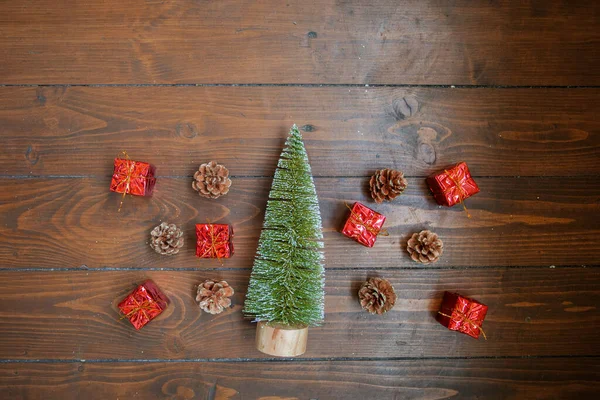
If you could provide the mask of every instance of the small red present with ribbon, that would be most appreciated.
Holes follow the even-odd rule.
[[[114,161],[114,170],[110,187],[111,191],[124,194],[128,194],[140,196],[151,196],[155,185],[156,180],[154,176],[155,172],[155,167],[148,163],[131,160],[127,158],[116,158]]]
[[[445,292],[440,308],[436,316],[436,320],[449,329],[463,333],[473,337],[477,339],[481,333],[485,339],[487,339],[485,333],[482,328],[483,321],[487,313],[488,307],[475,300],[462,296],[456,293]]]
[[[125,299],[119,303],[118,307],[123,315],[122,319],[127,317],[136,330],[140,329],[163,312],[167,307],[169,300],[166,295],[162,293],[153,281],[148,280],[139,286],[129,295]]]
[[[460,162],[454,166],[432,175],[427,178],[427,183],[434,196],[438,204],[450,207],[461,202],[466,212],[466,207],[463,201],[481,190],[471,176],[468,166],[465,162]],[[467,215],[470,216],[467,211]]]
[[[346,205],[350,210],[350,215],[345,224],[341,232],[346,236],[351,238],[367,247],[373,247],[378,235],[382,235],[386,236],[388,233],[381,229],[386,219],[384,215],[380,214],[356,201],[351,209],[346,203]]]
[[[230,258],[234,252],[232,240],[233,234],[233,228],[226,224],[196,224],[197,243],[196,256],[200,258],[217,258],[220,260],[223,258]]]

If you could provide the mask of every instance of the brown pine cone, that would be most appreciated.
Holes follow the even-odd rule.
[[[152,230],[150,234],[151,236],[150,246],[158,253],[164,255],[172,255],[177,254],[184,243],[183,232],[174,224],[168,224],[164,222]]]
[[[358,295],[362,308],[373,314],[382,314],[390,310],[394,306],[396,299],[396,295],[393,287],[390,282],[382,278],[370,278],[362,285],[358,293]]]
[[[234,291],[225,280],[218,282],[212,280],[207,280],[199,285],[198,288],[196,300],[199,304],[200,308],[206,312],[212,314],[218,314],[224,311],[224,309],[230,307],[231,303],[230,297],[234,294]]]
[[[214,161],[200,165],[198,170],[194,175],[194,180],[192,184],[193,189],[199,192],[201,196],[209,198],[217,198],[228,193],[230,187],[232,182],[229,177],[229,172],[227,168],[222,165],[218,164]]]
[[[443,242],[438,236],[438,235],[428,230],[424,230],[419,233],[414,233],[408,242],[407,247],[408,252],[414,261],[427,264],[436,262],[442,254],[443,250]]]
[[[374,199],[376,203],[381,203],[385,200],[391,201],[403,192],[406,188],[408,183],[401,171],[390,169],[384,169],[382,170],[377,170],[370,180],[370,190],[372,198]]]

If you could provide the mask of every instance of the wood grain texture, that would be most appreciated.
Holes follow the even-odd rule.
[[[394,167],[411,176],[424,176],[465,159],[475,176],[559,176],[598,175],[600,171],[600,122],[596,116],[600,105],[600,89],[434,89],[315,87],[65,87],[26,88],[4,87],[0,89],[0,131],[3,141],[0,151],[0,175],[80,175],[109,176],[112,172],[112,159],[126,149],[132,158],[154,163],[160,176],[191,176],[200,163],[215,159],[229,167],[234,176],[272,176],[286,135],[294,122],[303,130],[313,172],[317,176],[369,176],[375,169]]]
[[[596,335],[600,326],[600,268],[498,268],[467,270],[424,270],[397,270],[327,271],[325,317],[324,326],[309,328],[307,351],[303,358],[354,357],[380,358],[395,357],[468,357],[600,355]],[[255,349],[255,325],[243,319],[241,311],[249,276],[247,271],[205,271],[204,272],[134,271],[2,272],[0,283],[0,330],[2,334],[0,353],[6,359],[142,360],[163,359],[226,359],[267,357]],[[488,341],[479,340],[448,330],[434,320],[444,290],[456,291],[475,298],[490,307],[484,325]],[[152,278],[171,299],[171,304],[163,314],[140,331],[135,331],[128,321],[120,319],[115,305],[145,278]],[[361,283],[369,276],[382,275],[392,282],[398,296],[395,307],[383,316],[370,315],[361,309],[356,294]],[[200,312],[194,300],[195,285],[207,278],[226,279],[235,290],[232,309],[216,316]]]
[[[0,364],[0,386],[12,400],[32,400],[54,398],[66,400],[91,399],[206,399],[213,400],[260,399],[264,400],[331,399],[359,400],[366,399],[394,400],[399,399],[500,399],[505,400],[528,399],[593,399],[600,390],[600,363],[597,358],[561,359],[438,360],[265,363],[258,362],[240,363],[132,363]]]
[[[450,209],[436,205],[423,179],[410,178],[408,189],[395,202],[376,205],[367,193],[368,178],[317,178],[316,183],[324,228],[326,264],[327,268],[421,268],[420,264],[413,262],[406,251],[406,242],[412,233],[428,228],[437,232],[445,243],[444,253],[434,267],[506,266],[597,265],[600,248],[600,179],[593,178],[477,178],[482,192],[465,201],[473,218],[469,218],[459,205]],[[191,188],[191,178],[159,178],[154,196],[150,198],[128,196],[121,211],[117,212],[122,196],[108,191],[110,179],[0,179],[0,268],[74,268],[84,265],[88,268],[217,268],[222,266],[217,259],[198,259],[195,255],[195,224],[210,221],[231,224],[234,228],[235,255],[222,264],[228,268],[251,268],[263,219],[272,178],[236,178],[228,195],[216,201],[202,198]],[[360,201],[387,216],[385,226],[391,236],[380,236],[373,249],[366,248],[339,233],[349,213],[343,202]],[[179,255],[171,257],[158,255],[148,245],[150,230],[162,221],[175,223],[184,230],[186,242]]]
[[[451,2],[410,0],[401,4],[393,0],[238,1],[200,2],[192,0],[167,1],[137,0],[125,3],[114,0],[94,2],[42,0],[31,3],[5,1],[0,3],[0,46],[4,62],[0,74],[0,83],[22,84],[179,83],[347,83],[539,85],[600,85],[599,59],[598,5],[588,1],[455,1]]]
[[[584,0],[403,1],[384,0],[222,1],[183,0],[81,1],[0,1],[0,358],[0,397],[15,399],[329,399],[514,399],[595,398],[600,390],[600,267],[600,48],[600,5]],[[307,351],[299,360],[275,360],[255,349],[256,325],[244,319],[241,311],[275,165],[291,123],[298,123],[305,136],[323,214],[327,267],[325,324],[309,329]],[[128,197],[122,212],[117,212],[120,197],[108,191],[113,158],[123,150],[158,167],[158,187],[153,199]],[[467,161],[482,191],[467,201],[472,219],[459,208],[438,208],[425,186],[424,177],[460,160]],[[478,340],[445,329],[433,319],[445,289],[474,297],[490,307],[483,327],[489,340]],[[173,301],[163,315],[138,332],[117,313],[117,303],[145,278],[154,279]],[[337,232],[348,214],[343,202],[362,201],[387,216],[388,237],[380,237],[374,249],[364,248]],[[236,255],[223,263],[194,258],[194,224],[208,219],[234,225]],[[234,178],[231,193],[217,202],[199,198],[191,188],[191,177],[199,164],[213,159],[228,166]],[[390,279],[399,297],[394,309],[381,317],[363,312],[355,295],[361,283],[373,275]],[[409,190],[395,202],[376,206],[367,198],[367,178],[378,168],[402,169],[409,178]],[[217,316],[202,313],[194,301],[196,284],[207,278],[226,279],[235,289],[232,308]],[[445,254],[433,267],[413,263],[404,250],[410,233],[427,228],[436,231],[445,242]],[[149,230],[163,220],[176,223],[186,231],[186,246],[177,257],[158,257],[147,244]]]

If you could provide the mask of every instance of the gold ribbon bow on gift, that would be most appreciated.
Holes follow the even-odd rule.
[[[471,218],[471,214],[469,213],[465,204],[464,201],[468,196],[467,192],[465,190],[462,185],[458,180],[458,179],[451,174],[448,170],[444,170],[450,180],[454,183],[457,188],[459,192],[459,199],[462,206],[467,215],[468,218]],[[453,188],[448,189],[444,191],[446,193]]]
[[[126,151],[122,151],[122,153],[127,161],[131,163],[130,163],[127,173],[124,180],[125,182],[125,187],[119,207],[118,212],[120,212],[125,199],[127,193],[129,192],[130,188],[131,181],[134,169],[135,169],[135,161],[131,161]]]
[[[467,315],[458,310],[454,310],[455,312],[459,314],[459,322],[461,323],[465,322],[470,324],[479,330],[483,336],[486,341],[487,339],[486,335],[485,333],[480,325],[474,321],[468,318]],[[451,315],[446,314],[439,311],[438,310],[438,314],[447,317],[451,319],[455,318]]]
[[[208,254],[214,255],[219,261],[223,265],[222,259],[219,255],[217,247],[228,244],[228,239],[220,240],[222,241],[217,241],[218,235],[215,235],[214,230],[214,224],[211,224],[209,220],[207,225],[211,226],[209,232],[211,244],[200,257],[201,258],[205,257]]]
[[[148,300],[146,300],[141,303],[139,303],[135,297],[131,296],[132,299],[136,304],[134,308],[126,314],[121,317],[120,319],[129,318],[134,315],[141,311],[148,320],[150,320],[149,316],[146,312],[146,310],[151,310],[155,308],[153,305],[154,303]]]
[[[362,216],[354,212],[352,208],[345,201],[345,205],[350,211],[351,215],[350,219],[354,224],[362,226],[369,232],[376,236],[380,235],[383,236],[390,236],[386,229],[380,229],[379,231],[371,225],[367,224],[367,222],[363,221]]]

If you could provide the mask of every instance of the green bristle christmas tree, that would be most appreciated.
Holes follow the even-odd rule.
[[[298,127],[293,125],[279,160],[266,209],[265,218],[253,267],[245,303],[244,313],[258,321],[257,344],[259,350],[274,355],[289,356],[303,354],[306,344],[307,327],[319,324],[324,319],[324,266],[322,226],[318,201],[307,154]],[[270,343],[260,343],[267,338]]]

